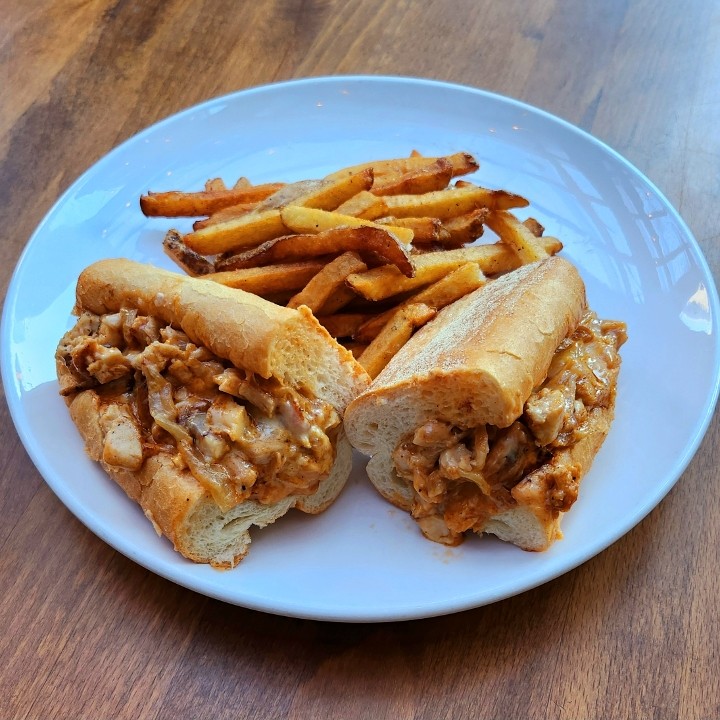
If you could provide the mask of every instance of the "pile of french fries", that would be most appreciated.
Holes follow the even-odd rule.
[[[185,272],[253,293],[289,307],[308,306],[330,333],[354,353],[370,375],[374,378],[417,329],[429,321],[440,310],[499,275],[558,252],[563,246],[557,238],[543,237],[543,227],[532,217],[522,222],[510,210],[528,206],[527,199],[504,190],[492,190],[458,178],[476,171],[479,166],[473,155],[461,152],[443,157],[425,157],[414,151],[409,157],[382,160],[344,168],[320,180],[253,185],[243,177],[230,189],[220,178],[208,180],[202,192],[150,192],[139,200],[145,216],[197,218],[190,233],[168,230],[163,243],[165,251]],[[497,242],[478,244],[487,226],[497,237]]]

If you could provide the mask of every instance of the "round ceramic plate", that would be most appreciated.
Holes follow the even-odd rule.
[[[718,296],[704,258],[687,227],[659,191],[627,162],[603,144],[561,120],[523,104],[476,89],[415,79],[374,77],[337,77],[305,80],[261,87],[212,100],[162,121],[122,144],[85,173],[60,199],[35,232],[19,262],[7,294],[2,323],[2,369],[8,403],[18,431],[34,463],[62,502],[98,536],[146,568],[179,584],[231,603],[290,616],[349,621],[397,620],[437,615],[490,603],[546,582],[597,554],[639,522],[668,492],[692,457],[708,425],[719,390]],[[75,281],[81,269],[99,258],[123,256],[173,269],[160,247],[164,233],[172,224],[187,230],[190,222],[144,218],[137,198],[147,190],[200,189],[207,178],[220,176],[230,183],[243,174],[256,183],[320,177],[347,164],[408,154],[414,148],[427,155],[469,151],[482,162],[474,181],[525,195],[532,203],[521,215],[532,215],[565,244],[563,255],[577,264],[586,282],[590,304],[603,317],[626,320],[631,340],[624,346],[615,423],[563,525],[565,537],[544,554],[529,553],[491,538],[474,537],[455,549],[425,541],[407,515],[389,506],[369,485],[360,456],[345,490],[328,512],[314,518],[294,511],[271,527],[255,532],[250,554],[235,570],[222,572],[184,560],[151,526],[142,513],[83,452],[82,442],[57,391],[53,354],[59,337],[70,327]]]

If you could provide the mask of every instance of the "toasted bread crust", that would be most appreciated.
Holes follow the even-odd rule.
[[[197,344],[240,368],[267,378],[271,377],[331,404],[341,416],[348,402],[369,383],[369,378],[349,352],[336,343],[305,307],[295,310],[277,306],[251,294],[126,260],[105,260],[91,266],[82,273],[77,284],[76,312],[88,311],[100,315],[131,307],[183,330]],[[264,527],[294,507],[315,515],[328,507],[342,489],[351,469],[351,449],[341,426],[335,442],[335,460],[332,470],[311,495],[295,494],[267,506],[251,499],[223,513],[207,491],[174,456],[164,451],[145,458],[138,470],[109,465],[103,458],[106,434],[102,422],[104,402],[93,389],[71,393],[65,397],[72,418],[84,440],[87,453],[138,504],[160,534],[165,535],[179,552],[189,559],[219,567],[233,567],[248,551],[250,526]],[[72,386],[72,372],[58,358],[57,369],[60,388]]]
[[[464,429],[487,424],[506,428],[522,414],[525,401],[546,376],[557,346],[575,329],[586,309],[585,288],[574,266],[560,258],[553,258],[510,273],[448,307],[412,338],[371,385],[369,389],[350,404],[344,419],[353,446],[371,456],[367,466],[368,476],[383,497],[403,510],[411,511],[415,495],[412,485],[397,475],[392,454],[401,439],[428,421],[439,420]],[[493,515],[476,531],[492,533],[527,550],[545,550],[560,534],[561,513],[548,501],[552,474],[549,469],[569,474],[577,483],[589,468],[608,431],[613,416],[615,395],[613,390],[608,405],[592,409],[582,438],[572,446],[555,452],[551,461],[523,478],[511,492],[516,505]]]
[[[578,324],[586,308],[584,284],[573,265],[561,258],[553,257],[541,263],[526,266],[492,282],[442,310],[435,319],[419,330],[395,356],[366,391],[350,403],[345,420],[348,436],[355,447],[371,456],[381,448],[394,449],[401,436],[428,420],[439,419],[461,427],[472,427],[486,423],[505,428],[521,414],[523,405],[535,386],[543,381],[557,346]]]
[[[76,292],[76,311],[85,310],[99,315],[116,312],[122,308],[135,308],[143,314],[152,315],[183,330],[197,344],[206,347],[216,355],[231,362],[234,366],[257,374],[264,378],[275,377],[283,383],[308,390],[315,396],[343,409],[368,384],[369,379],[351,353],[334,341],[305,306],[295,310],[273,304],[257,296],[210,281],[182,275],[125,259],[111,259],[97,262],[82,272],[78,280]]]

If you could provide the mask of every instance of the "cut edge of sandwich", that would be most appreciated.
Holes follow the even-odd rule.
[[[362,395],[352,401],[345,414],[346,431],[353,445],[371,458],[366,466],[369,478],[383,497],[403,510],[411,511],[415,497],[414,486],[396,472],[392,455],[401,440],[424,423],[439,420],[465,429],[484,424],[506,428],[522,415],[524,403],[545,378],[558,345],[574,331],[587,309],[584,284],[573,265],[561,258],[555,257],[508,273],[442,311],[437,318],[415,334]],[[549,462],[524,476],[512,490],[513,505],[491,516],[477,532],[494,534],[527,550],[542,551],[562,536],[560,524],[563,513],[545,503],[549,469],[568,474],[568,478],[577,483],[590,466],[606,436],[614,414],[615,388],[604,408],[593,408],[587,420],[585,436],[569,447],[557,450]],[[471,313],[475,318],[471,327],[467,324]]]
[[[101,316],[131,308],[180,329],[195,343],[236,367],[266,379],[273,378],[305,395],[327,402],[342,417],[348,403],[370,384],[368,376],[349,351],[336,343],[305,306],[293,311],[244,292],[127,260],[102,260],[83,271],[78,281],[74,314],[86,312]],[[138,503],[158,533],[167,537],[181,554],[191,560],[221,568],[232,568],[246,555],[250,542],[250,528],[264,527],[295,508],[312,515],[323,511],[337,498],[350,473],[353,452],[341,425],[332,432],[335,456],[331,470],[311,494],[291,494],[267,505],[251,499],[223,510],[190,471],[166,452],[149,456],[137,470],[106,463],[102,453],[109,428],[103,420],[100,396],[92,389],[64,392],[73,375],[58,357],[58,379],[73,420],[85,442],[86,451],[129,496]]]
[[[290,495],[269,506],[250,499],[224,512],[188,470],[179,470],[169,455],[159,454],[147,459],[139,471],[132,471],[110,465],[102,460],[104,435],[100,420],[99,398],[93,390],[87,390],[76,395],[69,404],[70,413],[84,440],[87,455],[100,464],[103,469],[125,492],[128,497],[138,503],[159,536],[165,536],[180,554],[196,563],[207,563],[218,569],[229,569],[236,566],[246,555],[251,543],[251,528],[259,529],[273,523],[293,508],[308,514],[320,514],[332,504],[343,488],[351,469],[352,449],[341,426],[337,437],[335,462],[329,475],[321,481],[316,491],[308,496]]]

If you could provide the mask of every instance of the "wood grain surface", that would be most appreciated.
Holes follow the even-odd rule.
[[[12,425],[3,395],[0,405],[0,581],[0,718],[569,718],[720,718],[720,488],[720,425],[716,415],[697,454],[672,492],[641,524],[599,556],[551,583],[491,606],[431,620],[369,625],[332,624],[275,617],[223,604],[175,586],[134,564],[87,531],[49,490],[27,456]],[[0,296],[4,296],[13,268],[33,228],[75,178],[117,144],[158,119],[213,96],[258,84],[303,76],[354,73],[414,75],[469,84],[527,101],[579,125],[612,146],[652,179],[680,211],[700,242],[716,278],[720,264],[720,5],[714,0],[605,0],[597,3],[578,0],[422,0],[216,0],[0,0]]]

